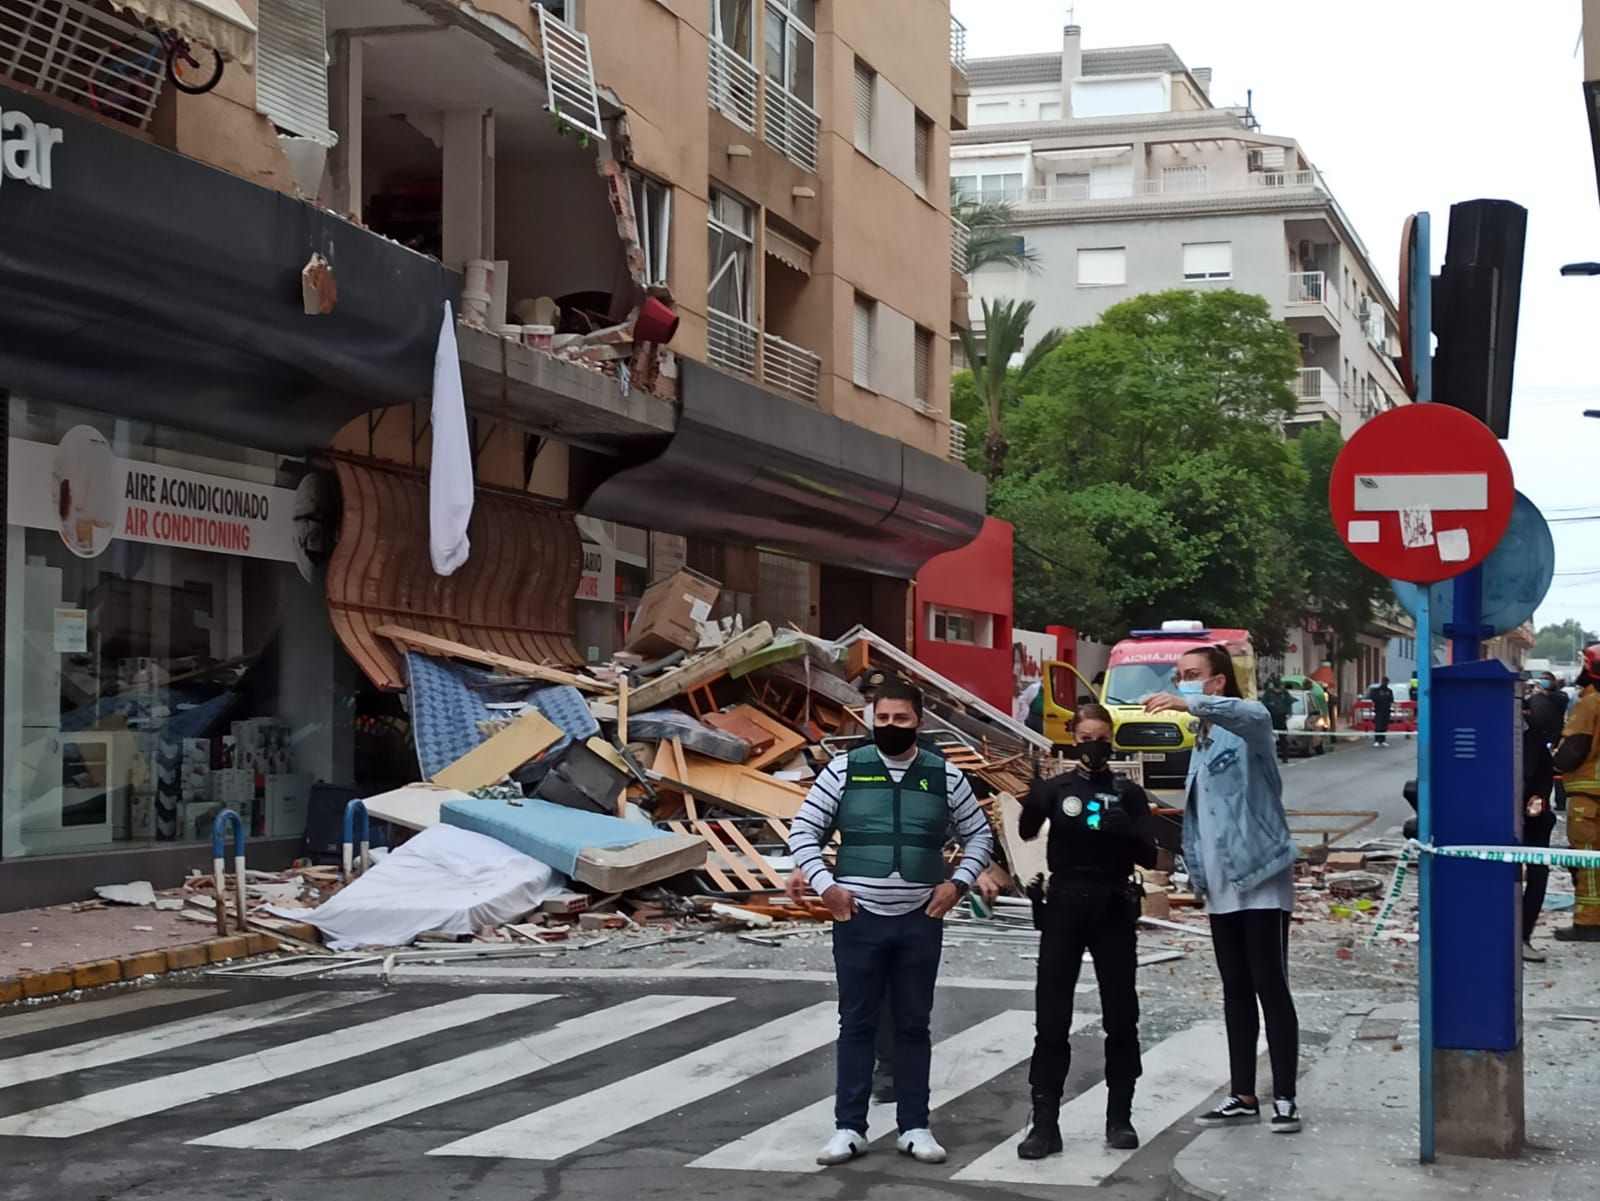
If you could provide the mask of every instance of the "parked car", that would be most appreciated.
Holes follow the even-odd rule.
[[[1287,740],[1287,749],[1290,754],[1305,756],[1324,754],[1334,743],[1330,701],[1323,685],[1304,676],[1284,676],[1283,684],[1293,703],[1293,707],[1285,722],[1286,729],[1291,732],[1310,732],[1311,736],[1293,737]]]

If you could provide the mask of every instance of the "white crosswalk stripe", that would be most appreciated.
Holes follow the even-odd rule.
[[[558,1159],[650,1120],[693,1104],[833,1041],[837,1032],[837,1006],[829,1000],[743,1032],[651,1069],[430,1151],[429,1155],[548,1160]]]
[[[0,1060],[0,1089],[152,1055],[226,1036],[328,1011],[373,999],[374,993],[292,995],[163,1024],[136,1033],[105,1036],[65,1046]]]
[[[1015,1151],[1023,1136],[1020,1132],[954,1175],[953,1180],[1033,1184],[1047,1186],[1093,1186],[1112,1175],[1137,1152],[1112,1150],[1103,1144],[1107,1088],[1103,1081],[1063,1105],[1060,1117],[1064,1153],[1033,1161],[1019,1159]],[[1223,1024],[1207,1022],[1190,1027],[1153,1047],[1143,1055],[1144,1071],[1136,1092],[1134,1120],[1145,1140],[1184,1117],[1216,1091],[1227,1077],[1227,1046]]]
[[[552,994],[476,994],[319,1035],[159,1078],[108,1089],[0,1119],[0,1135],[52,1138],[67,1138],[217,1096],[389,1049],[399,1044],[556,998]]]
[[[54,1005],[33,1013],[7,1015],[0,1023],[0,1041],[28,1034],[116,1016],[140,1010],[174,1005],[219,995],[224,989],[199,989],[147,988],[134,992],[128,992],[109,998]]]
[[[1027,1059],[1032,1049],[1033,1013],[1026,1010],[1008,1010],[934,1045],[930,1081],[930,1112],[937,1118],[938,1109]],[[834,1128],[834,1098],[829,1096],[695,1160],[690,1167],[750,1171],[813,1172],[823,1170],[815,1161],[816,1153]],[[895,1105],[873,1102],[868,1109],[868,1131],[884,1136],[896,1131]],[[1074,1031],[1098,1020],[1092,1015],[1074,1017]]]
[[[254,1121],[188,1141],[195,1145],[276,1150],[302,1150],[350,1135],[416,1112],[495,1087],[683,1019],[732,1000],[727,997],[646,996],[573,1018],[546,1030],[344,1092]]]

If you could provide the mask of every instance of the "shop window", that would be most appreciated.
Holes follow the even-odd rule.
[[[315,780],[350,782],[357,754],[350,703],[359,685],[333,634],[319,577],[338,512],[326,479],[295,460],[109,415],[16,399],[10,401],[9,490],[5,584],[7,677],[3,711],[5,782],[0,801],[0,851],[7,857],[144,843],[207,840],[222,808],[238,811],[254,836],[300,837]]]
[[[927,633],[929,638],[934,641],[984,647],[993,647],[993,615],[971,611],[930,605],[928,613],[929,621]]]

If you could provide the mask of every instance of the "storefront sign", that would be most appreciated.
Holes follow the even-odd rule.
[[[63,437],[59,446],[11,439],[8,481],[8,521],[28,528],[57,530],[66,546],[81,558],[96,558],[115,539],[295,563],[295,493],[288,489],[115,456],[104,436],[91,426],[76,426]]]
[[[54,650],[58,653],[81,654],[88,652],[88,613],[84,608],[55,608],[54,613]]]
[[[52,186],[52,157],[54,149],[64,141],[64,131],[37,121],[19,109],[0,109],[0,185],[8,178],[48,191]]]
[[[609,603],[615,600],[615,551],[586,541],[583,545],[583,564],[576,599],[594,602]]]

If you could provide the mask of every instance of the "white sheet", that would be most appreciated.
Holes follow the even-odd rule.
[[[436,574],[448,577],[468,561],[470,550],[468,531],[476,491],[472,471],[472,452],[464,401],[464,394],[451,305],[445,301],[442,324],[436,350],[432,403],[433,440],[429,482],[430,528],[430,556]]]
[[[404,946],[425,931],[461,935],[519,920],[567,884],[564,877],[545,864],[484,835],[441,824],[420,832],[314,911],[267,908],[279,916],[309,923],[322,931],[326,944],[335,951],[370,946]]]

